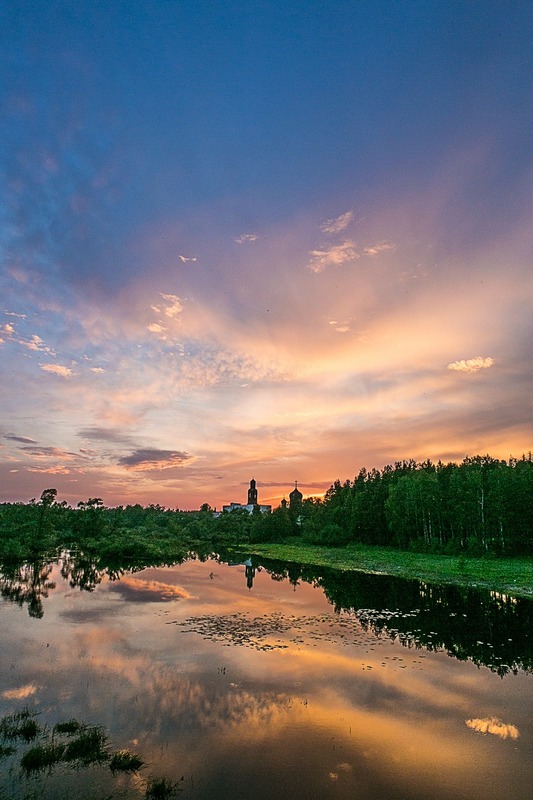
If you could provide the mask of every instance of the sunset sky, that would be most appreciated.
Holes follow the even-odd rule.
[[[187,509],[245,500],[250,477],[257,479],[260,502],[276,504],[298,482],[304,496],[322,494],[334,480],[405,458],[461,461],[466,455],[485,454],[507,459],[533,449],[532,97],[533,7],[527,2],[401,0],[175,0],[85,2],[78,0],[10,0],[0,8],[0,367],[0,501],[26,501],[52,486],[70,504],[96,496],[109,505],[141,502]]]

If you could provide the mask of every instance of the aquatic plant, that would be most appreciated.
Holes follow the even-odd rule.
[[[51,744],[38,745],[28,750],[22,757],[20,763],[23,770],[28,773],[42,771],[48,769],[62,761],[66,747],[62,744],[50,743]]]
[[[0,720],[0,736],[5,740],[23,739],[26,742],[32,741],[40,733],[40,727],[34,718],[34,714],[27,709],[23,710],[12,715],[7,716]]]
[[[0,759],[7,757],[11,755],[16,752],[16,748],[9,746],[4,745],[0,745]]]
[[[145,795],[145,800],[169,800],[177,795],[179,788],[179,783],[170,781],[163,777],[151,779],[148,784]]]
[[[107,737],[100,726],[82,726],[81,731],[77,737],[68,742],[65,748],[64,756],[64,760],[68,762],[77,761],[84,765],[103,762],[109,760],[109,754],[107,746]]]
[[[119,750],[112,754],[109,765],[112,772],[119,771],[135,771],[139,769],[143,766],[144,762],[136,755],[127,750]]]
[[[27,709],[0,719],[0,759],[14,756],[19,764],[18,781],[31,776],[35,780],[39,778],[38,773],[42,773],[42,793],[39,797],[49,797],[45,792],[45,781],[53,772],[56,767],[69,770],[83,770],[95,764],[106,765],[115,778],[116,773],[135,772],[144,766],[143,760],[136,754],[126,749],[111,751],[108,742],[108,738],[103,727],[90,724],[84,724],[73,718],[56,723],[51,729],[46,725],[41,728],[34,719],[35,713]],[[146,800],[169,800],[175,796],[179,789],[179,783],[174,783],[164,778],[149,777],[146,786]],[[12,746],[1,741],[22,740],[26,745],[38,736],[39,741],[21,753],[16,751],[24,747],[20,742]],[[7,796],[0,784],[0,800],[7,800]],[[111,793],[101,800],[112,800],[116,795]]]
[[[64,734],[73,734],[78,732],[82,727],[81,723],[76,720],[72,718],[68,721],[62,722],[56,724],[53,729],[53,733]]]

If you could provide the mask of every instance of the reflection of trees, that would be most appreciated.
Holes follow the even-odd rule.
[[[321,588],[337,611],[351,611],[367,629],[400,641],[404,646],[446,651],[450,655],[460,660],[469,660],[480,666],[486,666],[501,675],[520,670],[533,671],[533,603],[529,600],[510,597],[499,593],[446,585],[434,585],[392,577],[285,564],[280,561],[254,559],[254,563],[263,565],[276,580],[283,576],[293,583],[300,579]]]
[[[50,590],[56,589],[56,584],[48,579],[54,565],[59,564],[61,577],[68,582],[71,588],[78,588],[82,591],[92,592],[105,578],[111,581],[119,580],[126,572],[133,573],[155,564],[142,558],[136,562],[129,558],[120,559],[114,554],[112,558],[104,559],[97,555],[81,551],[64,551],[60,558],[51,559],[46,557],[44,553],[30,561],[6,562],[0,565],[0,592],[2,596],[21,606],[27,605],[30,616],[40,618],[44,615],[43,599],[47,598]]]
[[[97,557],[83,553],[72,554],[67,552],[63,554],[61,561],[61,574],[64,579],[67,580],[72,588],[78,587],[82,590],[92,592],[97,585],[101,583],[106,571],[99,568],[99,560]]]
[[[48,580],[53,568],[52,562],[36,559],[28,563],[13,565],[9,568],[4,566],[3,570],[0,576],[0,592],[3,597],[22,607],[27,604],[29,616],[41,619],[44,613],[43,606],[43,598],[47,598],[50,590],[55,589],[55,582]]]
[[[288,580],[295,588],[300,580],[321,588],[336,610],[352,612],[366,629],[398,640],[407,647],[423,647],[429,650],[444,650],[453,657],[487,667],[501,675],[518,670],[533,671],[533,603],[529,600],[511,597],[497,593],[454,586],[436,585],[386,576],[348,572],[251,557],[250,570],[264,567],[275,580]],[[164,566],[168,561],[140,559],[103,558],[92,553],[75,551],[63,553],[60,559],[53,561],[42,556],[23,562],[6,562],[0,569],[0,594],[21,607],[26,606],[31,617],[41,618],[44,612],[43,601],[56,586],[50,577],[54,563],[59,563],[61,575],[72,587],[91,592],[105,579],[118,581],[126,571],[132,573],[149,566]],[[217,556],[210,551],[188,555],[201,561]],[[218,558],[222,561],[231,560],[227,554]]]

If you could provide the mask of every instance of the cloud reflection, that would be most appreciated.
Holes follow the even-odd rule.
[[[484,734],[488,733],[503,739],[511,738],[516,740],[520,735],[516,726],[511,724],[505,723],[494,717],[488,718],[475,718],[466,720],[466,726],[473,730]]]
[[[2,691],[1,695],[4,699],[11,700],[19,700],[26,699],[35,695],[38,690],[38,688],[35,684],[32,683],[19,687]]]

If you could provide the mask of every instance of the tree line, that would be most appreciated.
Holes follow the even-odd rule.
[[[188,548],[211,543],[217,546],[266,541],[281,541],[296,536],[308,543],[329,546],[342,546],[355,543],[443,553],[533,555],[533,461],[531,453],[519,459],[499,460],[486,455],[465,458],[460,464],[404,461],[369,471],[363,468],[353,480],[335,481],[322,498],[309,497],[295,508],[280,508],[263,515],[258,508],[251,514],[242,508],[216,516],[206,502],[199,511],[179,511],[152,504],[105,507],[101,498],[90,498],[73,508],[64,501],[58,501],[56,489],[45,489],[38,501],[0,504],[0,557],[15,560],[60,547],[93,552],[110,561],[116,556],[149,561],[171,559]]]
[[[446,553],[468,552],[477,555],[488,553],[516,555],[533,553],[533,461],[530,453],[520,459],[499,460],[486,455],[465,458],[460,464],[404,461],[369,471],[363,468],[353,481],[335,481],[322,500],[306,500],[302,506],[302,535],[308,542],[329,545],[341,545],[351,542]]]

